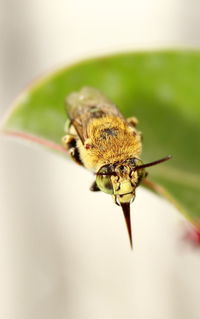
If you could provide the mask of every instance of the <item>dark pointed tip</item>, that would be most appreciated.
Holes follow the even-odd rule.
[[[130,204],[129,202],[127,203],[120,203],[122,208],[126,224],[128,232],[131,248],[132,249],[133,249],[132,236],[131,222],[130,211]]]

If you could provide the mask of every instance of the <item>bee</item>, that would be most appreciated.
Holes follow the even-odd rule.
[[[138,122],[136,118],[132,117],[125,119],[115,105],[97,89],[90,87],[83,87],[80,91],[71,93],[66,99],[66,108],[68,115],[68,120],[65,126],[66,135],[62,139],[65,148],[76,163],[83,166],[93,172],[96,176],[95,180],[90,188],[91,191],[101,191],[112,196],[116,205],[121,206],[125,219],[131,247],[132,247],[132,237],[130,211],[130,204],[134,201],[136,189],[147,175],[145,168],[168,160],[170,156],[165,157],[156,161],[150,163],[144,164],[140,158],[142,150],[142,134],[135,128]]]

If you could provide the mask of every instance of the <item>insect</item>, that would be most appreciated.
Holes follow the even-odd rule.
[[[138,120],[134,117],[125,119],[114,104],[95,88],[89,87],[84,87],[78,92],[74,92],[69,95],[66,100],[66,106],[69,119],[65,127],[66,133],[62,140],[65,148],[69,153],[74,161],[79,164],[90,170],[95,174],[96,178],[90,189],[92,191],[100,191],[112,195],[114,202],[122,208],[125,219],[131,246],[132,248],[132,237],[130,211],[130,205],[135,198],[135,190],[147,175],[145,168],[169,160],[170,155],[156,161],[150,163],[144,164],[140,158],[142,150],[142,138],[141,133],[136,128]]]

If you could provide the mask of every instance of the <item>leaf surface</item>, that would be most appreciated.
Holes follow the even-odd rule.
[[[200,96],[200,53],[191,51],[165,52],[140,52],[120,54],[88,60],[56,71],[37,81],[19,97],[3,124],[3,131],[9,134],[24,137],[31,136],[32,140],[59,151],[63,151],[61,144],[61,138],[64,134],[64,125],[66,118],[64,103],[66,95],[85,86],[92,86],[99,89],[114,102],[125,116],[136,116],[139,120],[138,128],[142,131],[144,137],[142,158],[144,162],[150,162],[169,154],[173,156],[172,160],[155,167],[149,168],[149,179],[165,187],[168,192],[177,202],[190,220],[196,223],[200,220]]]

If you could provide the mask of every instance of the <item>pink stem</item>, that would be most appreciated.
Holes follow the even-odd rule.
[[[33,135],[18,131],[14,131],[4,130],[0,132],[3,134],[8,135],[10,136],[22,138],[30,141],[44,146],[55,150],[58,151],[66,153],[66,151],[64,147],[51,141]]]

